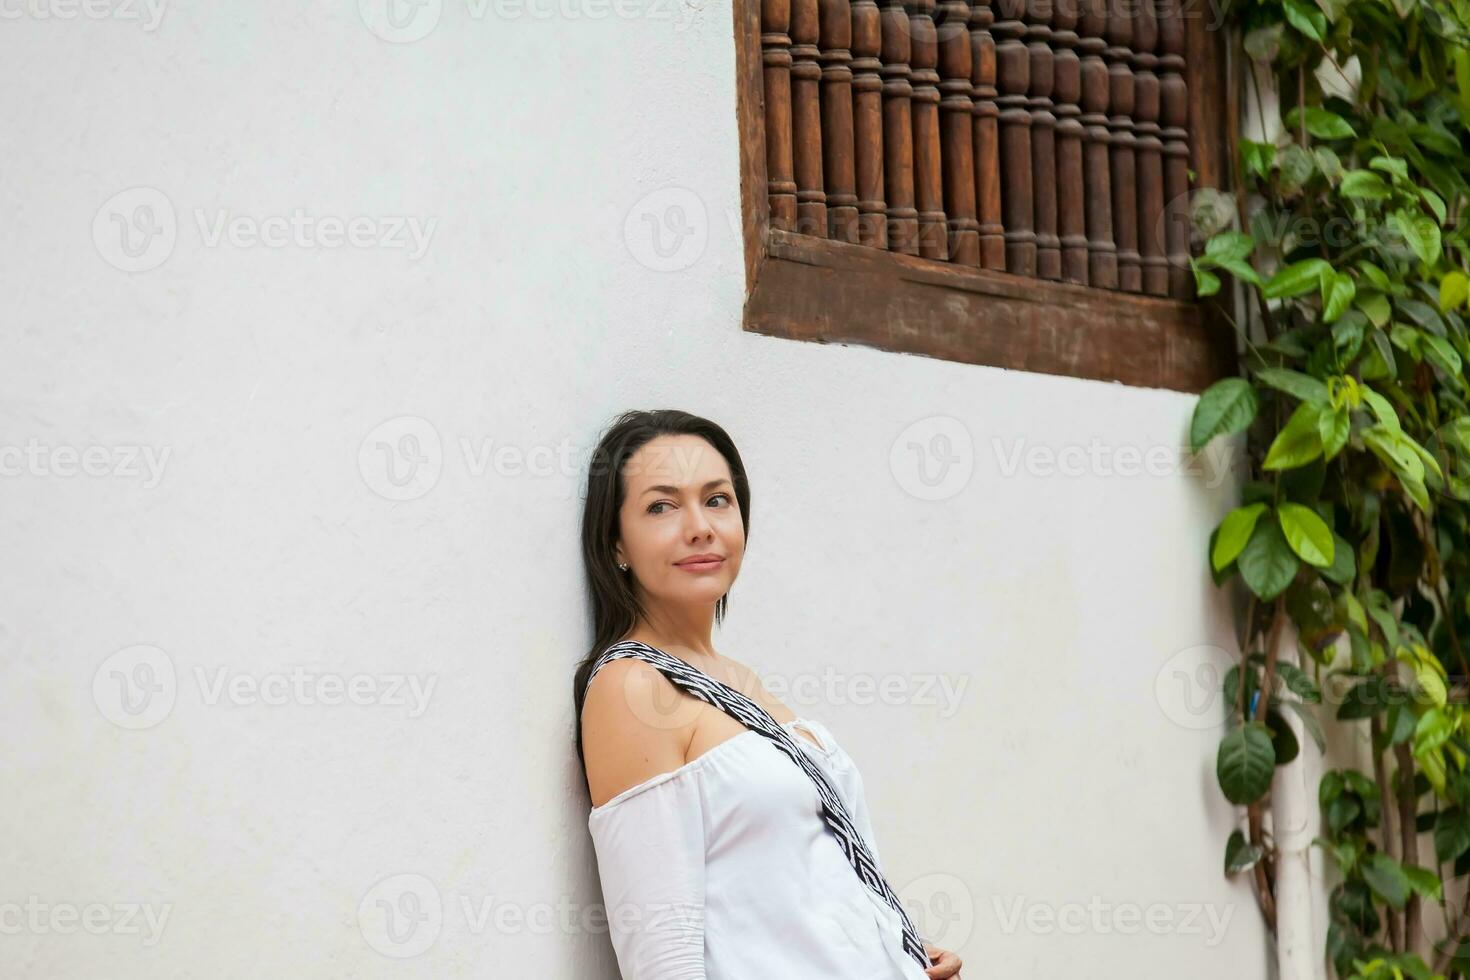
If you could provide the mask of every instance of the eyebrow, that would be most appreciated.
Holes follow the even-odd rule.
[[[644,489],[643,494],[651,492],[662,492],[676,494],[680,493],[680,488],[668,485],[658,485]],[[731,482],[723,478],[719,478],[706,482],[701,490],[707,491],[717,486]]]

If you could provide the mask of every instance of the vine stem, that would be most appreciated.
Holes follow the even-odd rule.
[[[1397,843],[1393,819],[1395,814],[1394,799],[1390,791],[1382,754],[1378,747],[1382,734],[1382,725],[1378,713],[1370,717],[1370,727],[1374,774],[1380,797],[1380,808],[1382,819],[1381,832],[1384,852],[1393,858]],[[1396,910],[1389,906],[1385,909],[1390,948],[1396,951],[1402,951],[1404,947],[1400,929],[1400,919]]]

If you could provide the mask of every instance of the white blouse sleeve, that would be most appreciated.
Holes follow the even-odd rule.
[[[589,814],[589,826],[594,844],[611,939],[623,980],[704,980],[705,850],[704,813],[698,769],[667,772],[616,796]]]

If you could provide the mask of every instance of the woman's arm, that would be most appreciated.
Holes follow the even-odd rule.
[[[587,820],[596,851],[609,930],[623,980],[704,980],[705,816],[698,770],[685,768],[679,725],[657,706],[673,703],[674,697],[659,685],[673,686],[652,667],[631,659],[605,665],[592,680],[583,710],[583,746],[594,807]]]
[[[623,980],[705,980],[704,951],[705,875],[704,817],[698,769],[667,773],[590,814],[589,825],[594,842],[611,938]]]

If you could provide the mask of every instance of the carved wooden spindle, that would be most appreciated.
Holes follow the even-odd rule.
[[[1029,55],[1022,39],[1026,27],[1020,19],[1027,0],[995,0],[999,18],[992,31],[996,38],[997,75],[1000,136],[1000,167],[1007,272],[1034,277],[1037,266],[1037,246],[1033,217],[1031,114],[1026,105],[1026,94],[1030,81]]]
[[[821,83],[821,125],[823,136],[823,165],[830,238],[851,243],[858,243],[858,216],[855,168],[854,113],[851,64],[852,20],[850,0],[819,0]]]
[[[1159,61],[1154,49],[1158,42],[1159,32],[1152,0],[1139,0],[1134,21],[1133,62],[1135,73],[1135,132],[1137,136],[1136,165],[1139,205],[1139,235],[1143,292],[1154,295],[1168,295],[1168,273],[1164,242],[1163,214],[1164,200],[1161,129],[1158,122],[1160,111],[1160,82],[1154,70]]]
[[[1116,247],[1113,241],[1113,225],[1107,120],[1108,94],[1108,69],[1101,56],[1107,44],[1101,37],[1107,25],[1106,0],[1084,0],[1078,47],[1081,54],[1081,123],[1084,129],[1083,166],[1086,184],[1085,202],[1089,260],[1089,285],[1110,289],[1118,289],[1118,271]]]
[[[1185,65],[1185,26],[1180,0],[1159,0],[1157,7],[1162,55],[1160,61],[1162,138],[1163,142],[1166,248],[1168,266],[1169,296],[1188,299],[1193,293],[1193,279],[1189,265],[1190,210],[1189,195],[1188,91],[1183,72]]]
[[[979,223],[980,258],[983,268],[1006,270],[1004,226],[1002,222],[999,147],[999,109],[997,105],[995,42],[990,30],[995,17],[988,0],[974,0],[970,14],[972,100],[974,108],[973,153]]]
[[[791,0],[792,76],[793,147],[798,209],[797,231],[804,235],[827,237],[827,218],[823,177],[820,89],[821,72],[817,42],[820,36],[818,0]]]
[[[947,224],[944,210],[939,117],[940,100],[939,49],[933,14],[936,0],[910,0],[911,60],[911,79],[913,87],[911,109],[914,132],[914,153],[916,194],[920,228],[920,254],[927,258],[942,260],[948,259]]]
[[[950,260],[971,267],[980,266],[979,223],[976,218],[976,187],[973,152],[974,109],[971,84],[972,54],[969,26],[970,8],[967,0],[941,0],[938,11],[942,142],[941,153],[944,175],[944,209],[948,219]]]
[[[1133,34],[1132,15],[1122,0],[1108,0],[1105,56],[1108,61],[1109,87],[1109,136],[1113,225],[1117,254],[1119,287],[1124,291],[1139,292],[1142,286],[1138,238],[1137,184],[1135,168],[1133,120],[1134,102],[1134,80],[1129,47]]]
[[[1082,152],[1083,126],[1080,120],[1081,71],[1076,48],[1080,40],[1074,29],[1080,20],[1079,0],[1055,0],[1053,40],[1055,47],[1056,116],[1057,216],[1061,247],[1062,278],[1085,286],[1089,281],[1088,252],[1084,211],[1084,194]]]
[[[1052,33],[1053,0],[1027,0],[1025,13],[1026,23],[1025,35],[1030,63],[1030,80],[1027,103],[1032,119],[1031,133],[1033,168],[1034,217],[1037,247],[1037,276],[1048,279],[1061,279],[1060,243],[1057,233],[1057,186],[1055,140],[1056,118],[1053,111],[1054,73],[1054,55],[1050,44]]]
[[[882,32],[882,60],[884,129],[883,134],[885,189],[888,219],[888,242],[890,250],[907,254],[919,254],[918,213],[915,206],[913,133],[912,128],[910,66],[911,49],[909,16],[901,0],[886,0],[881,12]]]
[[[762,55],[765,111],[768,190],[772,226],[790,231],[795,228],[797,215],[796,185],[793,168],[791,86],[790,0],[762,0]]]
[[[861,244],[886,249],[888,245],[884,165],[884,126],[882,64],[880,60],[882,28],[880,12],[875,0],[852,0],[852,50],[855,162],[858,202],[858,240]]]

